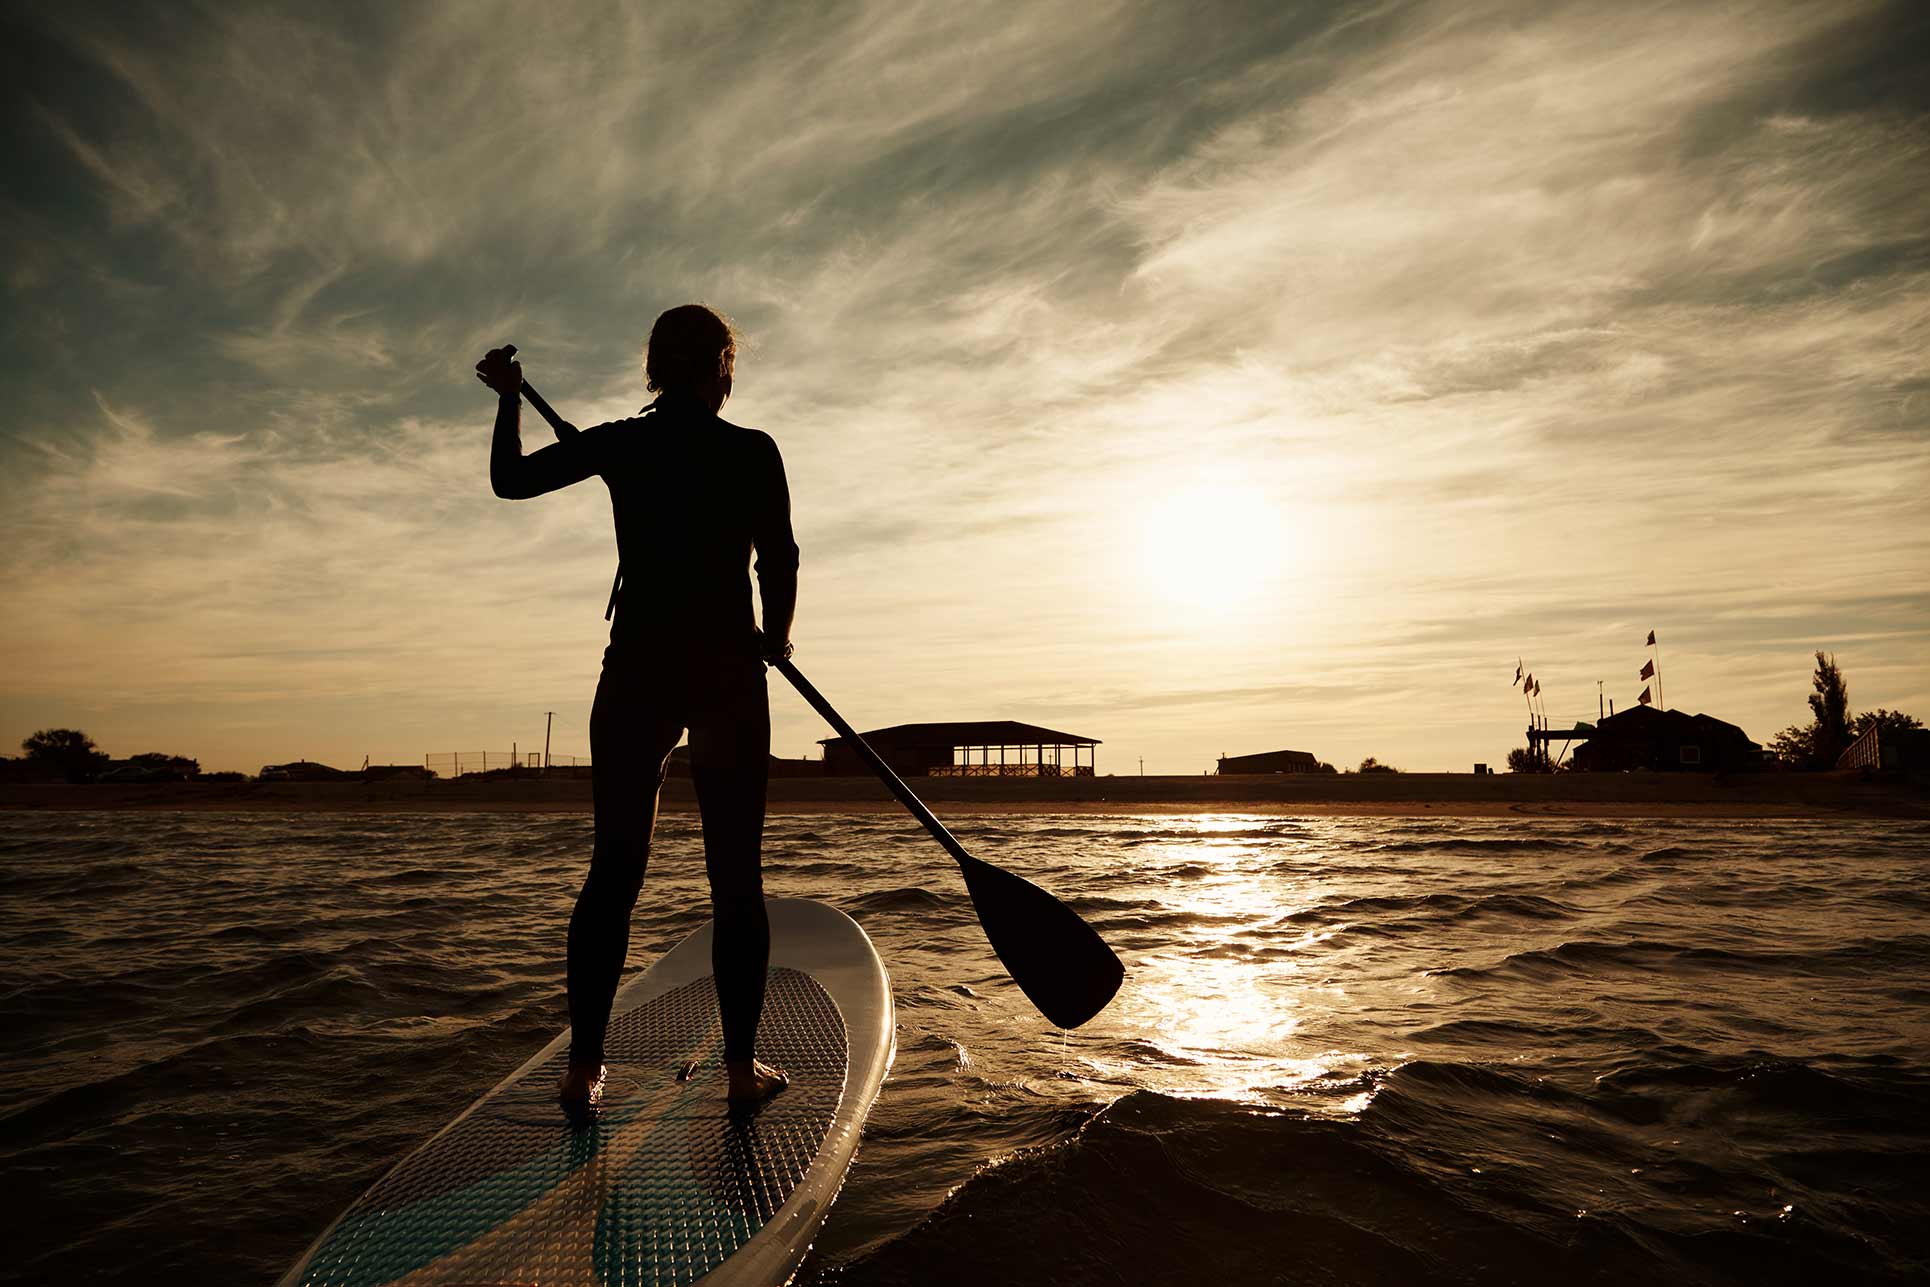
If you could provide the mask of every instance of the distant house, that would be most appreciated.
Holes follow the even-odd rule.
[[[16,757],[0,756],[0,782],[17,784],[24,783],[58,783],[68,781],[65,771],[46,762],[26,757]]]
[[[804,758],[790,759],[770,755],[767,761],[767,775],[771,778],[820,777],[825,776],[825,765],[821,759]],[[688,745],[676,747],[671,753],[666,769],[666,778],[688,778],[690,774],[690,753]]]
[[[1312,753],[1290,750],[1234,756],[1223,755],[1219,758],[1217,772],[1222,775],[1239,774],[1261,774],[1316,773],[1320,771],[1319,761]]]
[[[1098,740],[1015,721],[1002,720],[906,724],[861,733],[865,742],[900,776],[1092,777]],[[826,776],[861,776],[871,772],[854,747],[841,737],[822,740]]]
[[[258,776],[260,781],[301,781],[306,782],[348,780],[358,775],[315,762],[299,760],[285,764],[264,766]]]
[[[1639,705],[1600,720],[1573,753],[1570,761],[1575,770],[1609,772],[1638,770],[1667,771],[1737,771],[1760,767],[1763,759],[1762,747],[1749,739],[1740,727],[1706,715]]]

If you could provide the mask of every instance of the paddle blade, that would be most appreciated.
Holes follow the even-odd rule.
[[[958,858],[985,935],[1011,976],[1037,1008],[1056,1026],[1076,1029],[1100,1012],[1118,991],[1124,976],[1123,964],[1097,933],[1063,902],[1023,878],[966,855]]]

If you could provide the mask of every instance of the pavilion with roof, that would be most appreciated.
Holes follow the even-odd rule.
[[[1050,777],[1093,776],[1098,740],[1010,720],[902,724],[859,734],[900,776],[983,776]],[[822,739],[826,776],[858,776],[870,771],[844,737]]]

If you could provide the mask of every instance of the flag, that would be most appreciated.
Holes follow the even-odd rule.
[[[1650,689],[1645,686],[1638,698],[1638,702],[1644,705],[1651,704],[1651,696]]]
[[[1648,634],[1645,646],[1655,646],[1656,642],[1655,632],[1652,629]]]
[[[1638,679],[1647,680],[1653,677],[1655,672],[1652,661],[1645,661],[1644,665],[1641,671],[1638,675]]]
[[[1517,684],[1523,679],[1523,668],[1522,663],[1518,658],[1517,670],[1512,683]]]
[[[1541,692],[1541,687],[1538,682],[1535,682],[1534,689],[1535,694],[1538,698]]]
[[[1524,696],[1531,696],[1535,683],[1534,677],[1529,673],[1523,686]]]

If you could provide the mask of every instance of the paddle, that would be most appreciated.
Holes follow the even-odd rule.
[[[959,864],[982,927],[997,956],[1024,993],[1051,1022],[1062,1028],[1077,1028],[1099,1013],[1110,1001],[1124,980],[1123,964],[1097,933],[1063,902],[1027,880],[972,856],[787,658],[772,663],[826,721],[846,740],[892,793]],[[525,380],[520,393],[550,425],[560,441],[578,433]]]
[[[1100,1012],[1117,992],[1124,976],[1123,964],[1096,932],[1063,902],[1027,880],[972,856],[787,658],[771,662],[819,714],[851,745],[879,779],[959,864],[984,932],[1002,963],[1023,992],[1050,1021],[1062,1028],[1077,1028]]]

